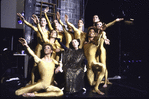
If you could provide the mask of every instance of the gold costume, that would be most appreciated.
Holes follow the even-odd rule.
[[[57,38],[60,38],[60,41],[63,42],[64,34],[63,36],[63,31],[56,30],[58,34]],[[51,31],[54,30],[47,15],[48,14],[44,13],[45,15],[45,17],[47,21],[49,28]],[[56,39],[55,44],[60,47],[61,51],[64,51],[64,48],[63,50],[60,44],[59,44],[57,40]],[[60,57],[60,53],[56,55],[56,60],[58,61]]]
[[[48,17],[46,13],[45,12],[45,17],[47,21],[49,28],[51,31],[54,30]],[[56,38],[60,38],[61,42],[63,42],[63,36],[64,38],[63,31],[56,30],[58,34],[58,37]],[[57,44],[60,46],[60,45],[57,40],[56,43]]]
[[[38,29],[40,34],[41,34],[41,37],[44,43],[50,43],[52,45],[53,49],[53,52],[51,57],[55,59],[56,59],[56,51],[54,51],[58,48],[60,48],[60,46],[55,43],[57,41],[54,41],[54,43],[52,43],[49,41],[51,40],[47,38],[45,34],[44,36],[44,32],[42,32],[42,30],[40,26],[40,24],[37,24]]]
[[[64,34],[65,34],[66,42],[65,46],[68,48],[69,48],[69,45],[70,43],[74,38],[73,34],[68,32],[65,27],[65,26],[61,20],[58,20],[61,25],[62,25]]]
[[[24,23],[30,27],[36,32],[37,38],[37,45],[35,49],[35,53],[40,59],[41,55],[41,52],[43,43],[44,43],[41,36],[40,32],[39,32],[37,27],[34,26],[25,20],[24,19]],[[35,76],[34,72],[35,73],[36,72],[36,68],[34,67],[38,64],[35,63],[31,73],[31,83],[34,84]],[[48,39],[49,37],[50,32],[47,30],[45,31],[43,31],[44,37]]]
[[[81,50],[84,44],[85,40],[87,34],[84,32],[78,29],[72,24],[69,22],[66,23],[73,28],[74,32],[74,39],[80,39],[80,45],[79,47]]]
[[[35,54],[39,57],[41,57],[41,53],[43,42],[41,35],[38,30],[38,28],[34,26],[25,20],[24,19],[24,23],[33,29],[37,34],[36,33],[37,37],[37,45],[35,49]],[[46,37],[48,40],[50,32],[47,30],[48,31],[43,31],[43,34],[45,35],[45,39]]]
[[[89,42],[88,43],[84,45],[84,52],[88,62],[87,69],[87,75],[89,82],[89,83],[92,87],[94,84],[94,73],[92,69],[95,68],[96,68],[97,71],[100,71],[100,74],[98,76],[97,81],[94,88],[94,89],[97,93],[99,89],[98,90],[99,85],[101,82],[104,76],[106,68],[105,65],[99,62],[97,62],[96,58],[96,54],[97,50],[100,45],[101,34],[100,36],[99,34],[97,38],[94,38],[94,40]]]
[[[100,57],[100,61],[100,62],[106,66],[106,49],[104,47],[104,42],[106,38],[107,40],[106,33],[107,32],[103,31],[99,34],[97,35],[101,35],[100,43],[97,53],[97,57],[99,57]],[[108,79],[108,72],[106,67],[105,76],[105,84],[106,86],[108,82],[107,77]],[[97,61],[99,61],[99,59],[97,58]]]
[[[30,93],[35,91],[44,90],[47,92],[39,93],[34,93],[35,96],[45,97],[58,96],[62,96],[63,94],[63,92],[57,87],[51,85],[52,79],[54,72],[55,64],[57,64],[59,63],[55,60],[53,58],[51,62],[47,61],[45,61],[42,59],[41,59],[37,56],[35,54],[29,47],[27,49],[30,54],[34,57],[34,60],[38,65],[39,72],[41,79],[40,78],[36,84],[29,85],[25,87],[23,87],[15,91],[15,94],[19,96],[19,95],[23,95],[25,93]]]

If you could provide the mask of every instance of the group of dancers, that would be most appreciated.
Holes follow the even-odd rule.
[[[24,17],[20,13],[16,13],[24,23],[35,31],[37,36],[37,45],[34,53],[31,49],[24,38],[19,38],[19,42],[24,46],[31,56],[33,56],[35,62],[33,68],[31,72],[31,82],[27,85],[15,91],[15,94],[19,96],[21,95],[25,97],[45,97],[62,96],[66,92],[71,93],[75,93],[83,89],[85,90],[84,85],[84,77],[86,72],[87,76],[90,86],[94,87],[92,91],[93,92],[101,95],[105,94],[99,90],[99,86],[103,81],[101,80],[105,77],[103,88],[108,86],[106,85],[111,83],[108,80],[108,71],[106,67],[106,50],[104,47],[104,43],[109,45],[111,41],[107,38],[105,30],[108,27],[112,25],[116,22],[123,20],[123,18],[118,18],[111,22],[107,24],[100,21],[98,15],[93,15],[93,26],[89,27],[87,33],[84,32],[83,29],[84,24],[82,20],[78,20],[78,29],[73,24],[69,22],[67,14],[65,17],[65,21],[67,25],[67,28],[60,19],[60,14],[61,13],[57,12],[57,20],[54,20],[52,25],[46,14],[49,10],[48,6],[44,11],[45,17],[41,17],[40,22],[38,18],[35,14],[32,15],[32,19],[36,25],[35,27],[30,23],[26,21]],[[58,72],[64,73],[64,77],[65,81],[64,90],[61,89],[52,83],[55,82],[54,77]],[[37,69],[40,77],[35,76]],[[45,28],[48,23],[49,31]],[[35,82],[36,77],[39,79]]]

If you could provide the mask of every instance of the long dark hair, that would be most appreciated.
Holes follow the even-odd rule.
[[[69,46],[71,49],[75,49],[74,48],[72,44],[72,42],[74,39],[70,42]],[[78,48],[80,45],[80,39],[76,39],[79,43]]]

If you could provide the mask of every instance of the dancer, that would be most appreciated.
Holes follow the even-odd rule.
[[[69,25],[68,28],[69,26],[69,30],[67,31],[64,24],[63,23],[60,19],[60,14],[61,13],[57,12],[57,18],[60,24],[62,25],[65,36],[66,40],[66,44],[65,44],[68,49],[69,47],[69,45],[72,40],[73,38],[74,40],[74,37],[72,33],[72,29]]]
[[[26,47],[28,51],[34,58],[34,60],[38,65],[39,72],[41,79],[40,78],[36,84],[29,85],[25,87],[23,87],[15,91],[15,94],[19,96],[19,95],[23,95],[25,97],[47,97],[58,96],[62,96],[63,94],[63,93],[59,88],[52,85],[51,86],[52,77],[54,73],[55,64],[62,66],[62,64],[57,62],[57,61],[52,58],[51,57],[52,51],[53,53],[52,45],[48,44],[46,44],[43,46],[44,50],[44,54],[45,54],[43,58],[41,59],[31,50],[26,41],[24,38],[19,38],[19,42],[24,46]],[[37,93],[39,92],[33,93],[36,91],[41,91],[39,90],[44,90],[47,92]]]
[[[54,24],[53,28],[48,17],[46,13],[49,11],[49,7],[46,7],[46,9],[44,11],[45,16],[48,23],[48,24],[50,31],[55,30],[56,30],[58,34],[57,38],[60,38],[61,40],[61,42],[66,43],[63,41],[66,41],[62,39],[64,39],[64,35],[63,31],[60,31],[60,25],[57,20],[54,20]],[[59,61],[60,57],[60,53],[57,53],[56,58],[57,61]],[[57,42],[59,41],[54,42],[59,46],[60,46],[60,49],[61,47],[61,45]],[[62,50],[60,51],[64,51],[64,49],[61,49]]]
[[[68,26],[71,26],[74,31],[74,38],[76,39],[80,39],[80,46],[79,47],[81,50],[85,41],[86,35],[86,33],[82,31],[84,24],[82,20],[79,20],[78,23],[78,28],[77,28],[72,24],[68,21],[68,17],[69,16],[65,15],[65,20]]]
[[[113,25],[117,22],[119,22],[125,19],[123,18],[118,18],[114,20],[115,21],[109,22],[107,25],[106,23],[106,28],[107,28]],[[97,16],[99,15],[94,15],[93,18],[93,25],[95,28],[95,23],[100,21],[99,17]]]
[[[19,13],[16,14],[20,17],[20,18],[22,21],[23,22],[28,26],[32,28],[36,33],[37,37],[37,44],[35,50],[35,54],[40,58],[41,57],[41,53],[43,42],[42,38],[39,32],[37,27],[33,26],[31,23],[27,22],[23,16]],[[41,18],[40,24],[41,26],[41,28],[46,39],[47,38],[48,40],[50,32],[46,29],[46,27],[47,23],[45,18]],[[34,84],[35,80],[34,82],[36,75],[35,76],[36,72],[35,74],[36,71],[36,65],[37,65],[35,62],[33,69],[32,67],[31,76],[31,84]]]
[[[60,25],[57,20],[54,20],[54,27],[52,27],[51,23],[47,15],[48,10],[49,12],[49,7],[45,7],[47,8],[44,10],[45,17],[46,19],[50,30],[56,30],[58,33],[58,38],[62,39],[61,40],[61,42],[63,42],[64,34],[63,36],[63,31],[60,31]],[[59,44],[58,41],[57,43]]]
[[[96,53],[100,44],[101,35],[99,35],[95,38],[94,39],[95,35],[95,28],[89,28],[88,33],[88,41],[90,42],[86,42],[84,45],[84,52],[88,62],[87,69],[87,77],[89,81],[89,84],[92,86],[94,86],[94,88],[93,92],[103,95],[105,94],[98,89],[98,88],[105,74],[106,69],[105,65],[101,63],[96,60]],[[96,71],[100,71],[99,75],[95,74],[97,75],[97,82],[95,82],[94,77],[94,73],[93,68],[97,69],[96,70]]]
[[[95,35],[101,35],[100,44],[100,45],[97,52],[97,57],[101,56],[100,57],[99,59],[98,57],[97,60],[98,62],[99,60],[100,59],[100,62],[104,64],[106,66],[106,49],[104,47],[104,41],[105,43],[105,44],[110,45],[110,40],[108,39],[107,38],[105,30],[104,32],[105,28],[103,27],[106,27],[104,23],[103,25],[103,23],[99,21],[99,23],[98,21],[95,25],[97,29],[97,34]],[[106,67],[105,78],[105,82],[103,86],[103,87],[107,87],[107,83],[110,84],[112,84],[108,81],[107,77],[108,79],[108,72],[107,67]]]
[[[65,82],[66,82],[64,90],[67,92],[65,93],[71,93],[69,94],[75,93],[83,89],[83,90],[87,90],[84,87],[84,77],[86,69],[86,65],[87,61],[84,55],[83,49],[79,49],[80,42],[79,39],[73,39],[71,43],[70,44],[70,48],[68,48],[63,44],[61,43],[59,39],[58,40],[59,42],[65,50],[63,54],[62,55],[63,70],[64,72],[65,78]],[[56,70],[56,72],[60,71],[58,70],[60,69]]]
[[[55,60],[56,58],[56,52],[60,52],[60,47],[57,43],[56,45],[56,42],[55,38],[57,38],[58,34],[56,30],[53,30],[51,31],[49,39],[47,39],[43,32],[39,23],[39,20],[37,16],[35,15],[33,15],[33,18],[32,18],[37,26],[38,28],[38,30],[44,43],[46,43],[47,42],[51,44],[53,48],[53,52],[52,56]]]

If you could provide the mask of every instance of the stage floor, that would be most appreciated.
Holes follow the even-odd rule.
[[[146,97],[147,95],[147,81],[146,83],[141,80],[142,79],[132,80],[130,82],[130,80],[126,78],[124,79],[110,80],[111,83],[112,81],[112,85],[108,85],[108,87],[107,88],[103,88],[102,85],[102,83],[99,87],[100,90],[106,94],[102,96],[103,95],[97,95],[99,94],[92,93],[92,87],[91,87],[87,84],[85,84],[86,90],[87,90],[86,93],[83,93],[83,91],[81,91],[78,93],[71,95],[67,95],[66,93],[63,97],[59,97],[58,99],[65,98],[105,98],[122,97]],[[21,84],[19,85],[18,81],[10,81],[12,82],[7,82],[6,84],[6,82],[1,84],[1,97],[4,97],[0,99],[6,98],[10,98],[8,99],[13,98],[13,99],[16,98],[22,98],[21,96],[19,97],[14,94],[16,89],[20,88],[20,87],[25,85]],[[26,83],[25,81],[24,83]]]

